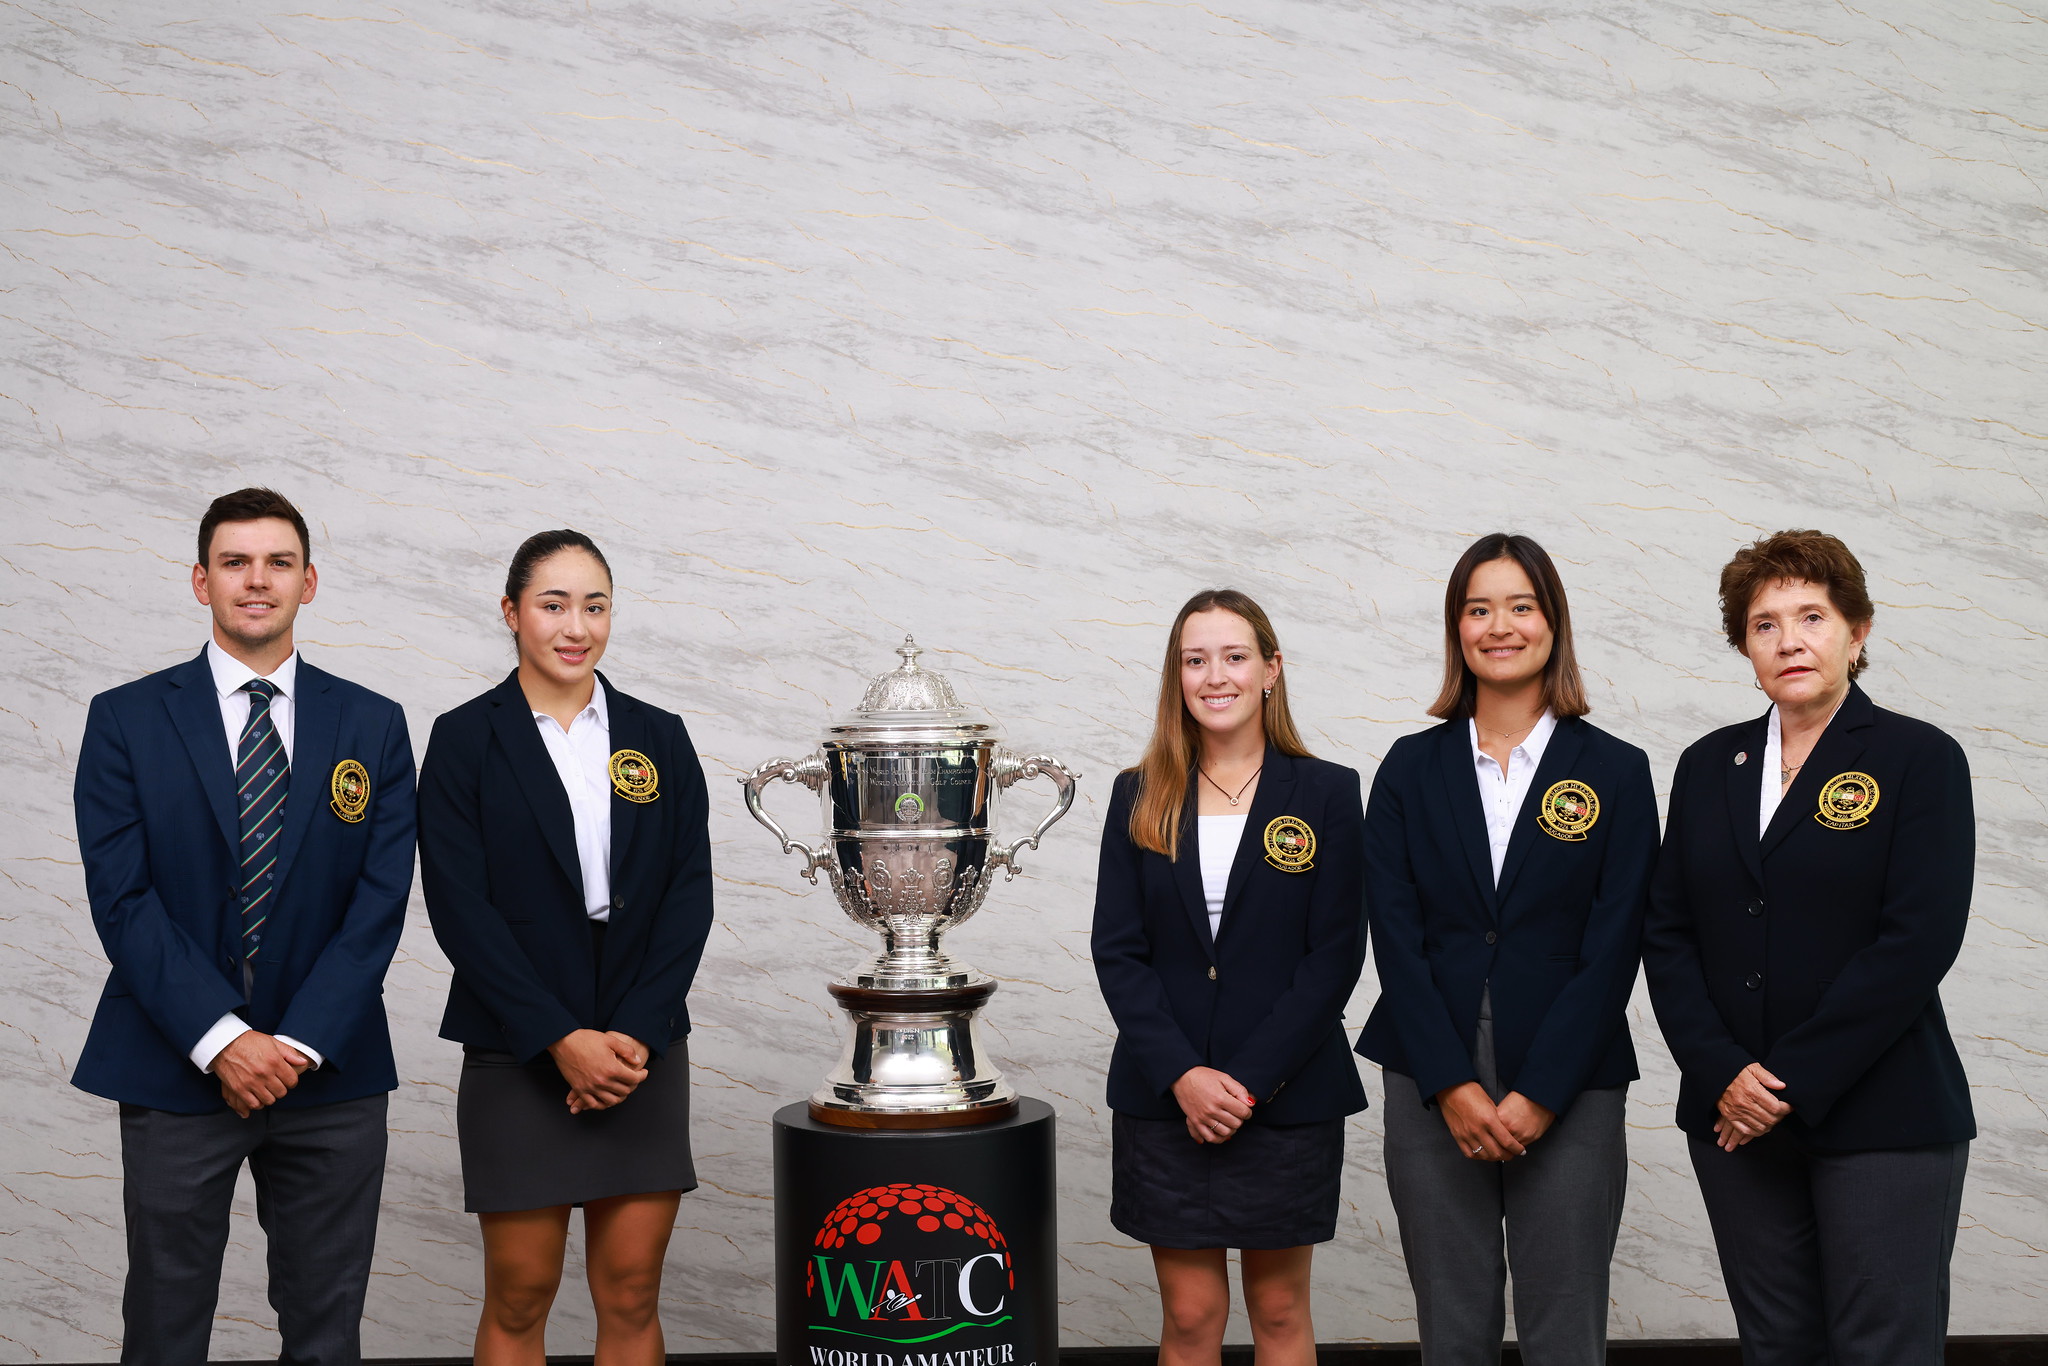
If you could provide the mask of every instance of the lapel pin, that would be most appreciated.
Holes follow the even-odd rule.
[[[1746,751],[1736,753],[1733,761],[1735,765],[1740,766],[1746,763],[1748,756]]]

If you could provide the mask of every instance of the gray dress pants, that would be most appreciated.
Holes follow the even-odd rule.
[[[1418,1328],[1424,1366],[1499,1366],[1505,1323],[1505,1283],[1511,1265],[1519,1349],[1526,1366],[1594,1366],[1605,1361],[1609,1273],[1626,1191],[1625,1087],[1585,1091],[1525,1155],[1503,1164],[1475,1160],[1462,1153],[1438,1109],[1425,1103],[1412,1077],[1385,1071],[1385,1169],[1418,1311]],[[1475,1061],[1482,1087],[1497,1102],[1505,1096],[1496,1071],[1490,1006],[1482,1005]]]
[[[280,1361],[295,1366],[356,1366],[360,1361],[360,1330],[373,1251],[387,1141],[385,1093],[299,1109],[263,1109],[242,1120],[230,1111],[190,1116],[124,1104],[120,1112],[129,1264],[123,1302],[124,1331],[120,1359],[124,1366],[201,1366],[206,1363],[238,1171],[246,1159],[254,1177],[258,1219],[268,1242],[269,1295],[282,1337]]]

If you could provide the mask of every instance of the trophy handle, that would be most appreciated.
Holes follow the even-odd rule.
[[[1051,777],[1057,788],[1057,801],[1052,810],[1041,819],[1031,833],[992,851],[988,859],[989,866],[1000,864],[1005,868],[1005,880],[1014,880],[1017,869],[1017,856],[1027,846],[1035,850],[1048,829],[1067,814],[1073,804],[1078,775],[1050,755],[1019,756],[1006,750],[997,752],[993,764],[993,774],[998,788],[1006,789],[1016,782],[1044,775]]]
[[[827,866],[829,856],[795,839],[766,811],[761,798],[762,789],[772,780],[801,782],[816,792],[829,775],[823,757],[815,752],[801,760],[773,759],[763,764],[746,777],[739,779],[749,813],[779,840],[784,853],[800,851],[804,861],[799,871],[806,880],[815,883],[817,869]]]

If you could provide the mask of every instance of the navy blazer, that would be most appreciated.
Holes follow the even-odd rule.
[[[276,895],[246,1001],[242,981],[239,830],[231,753],[204,650],[194,659],[98,695],[90,704],[75,781],[74,807],[90,907],[112,967],[72,1081],[83,1090],[125,1103],[190,1115],[226,1110],[218,1080],[193,1066],[188,1053],[224,1014],[236,1011],[256,1030],[290,1035],[320,1052],[324,1062],[276,1104],[282,1109],[327,1104],[392,1090],[397,1083],[382,996],[382,980],[399,939],[412,880],[415,808],[412,754],[403,712],[396,703],[299,660],[290,779],[275,875]],[[353,758],[371,777],[368,809],[360,821],[343,820],[329,800],[334,768]]]
[[[531,1059],[577,1028],[616,1030],[637,1039],[658,1056],[690,1030],[685,1002],[713,919],[708,804],[702,768],[680,717],[620,692],[603,675],[612,750],[638,750],[656,769],[656,793],[651,801],[630,800],[615,789],[611,802],[611,908],[602,964],[594,963],[570,803],[514,672],[496,687],[436,720],[420,775],[421,879],[434,932],[456,971],[439,1033],[447,1039]]]
[[[1414,1081],[1426,1102],[1443,1089],[1479,1078],[1473,1059],[1482,994],[1490,985],[1499,1084],[1563,1115],[1583,1089],[1619,1086],[1639,1076],[1625,1012],[1637,972],[1644,910],[1657,847],[1656,805],[1646,754],[1578,717],[1556,723],[1511,834],[1496,887],[1468,721],[1452,721],[1394,742],[1376,775],[1366,818],[1365,883],[1382,994],[1357,1042],[1357,1052]],[[1539,826],[1539,805],[1550,787],[1571,778],[1587,784],[1599,803],[1597,816],[1581,841],[1553,837]]]
[[[1763,759],[1768,715],[1711,733],[1686,750],[1676,771],[1645,941],[1645,964],[1657,1017],[1682,1074],[1676,1122],[1690,1136],[1711,1138],[1720,1094],[1750,1062],[1759,1062],[1787,1085],[1778,1095],[1795,1109],[1780,1125],[1819,1149],[1856,1151],[1965,1141],[1976,1134],[1967,1078],[1947,1027],[1937,987],[1959,953],[1968,917],[1974,864],[1974,817],[1969,765],[1958,742],[1931,725],[1879,708],[1854,684],[1758,839]],[[1838,829],[1818,819],[1823,787],[1847,772],[1874,779],[1878,798],[1860,825]]]
[[[1129,837],[1129,816],[1140,782],[1135,770],[1118,775],[1104,823],[1091,945],[1098,981],[1119,1031],[1107,1079],[1110,1108],[1139,1118],[1174,1119],[1182,1114],[1170,1088],[1190,1068],[1207,1065],[1231,1075],[1257,1099],[1252,1122],[1300,1123],[1340,1117],[1366,1108],[1366,1096],[1345,1043],[1341,1012],[1362,968],[1366,939],[1360,878],[1361,806],[1358,773],[1331,762],[1284,755],[1270,746],[1229,875],[1218,934],[1212,941],[1200,870],[1196,797],[1191,774],[1177,861],[1138,847]],[[1284,814],[1305,821],[1315,837],[1312,869],[1290,873],[1268,860],[1263,841],[1268,824]]]

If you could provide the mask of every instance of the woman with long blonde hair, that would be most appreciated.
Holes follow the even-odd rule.
[[[1366,938],[1362,877],[1363,814],[1358,773],[1310,755],[1289,713],[1282,657],[1268,615],[1243,592],[1219,588],[1198,593],[1180,609],[1168,637],[1154,730],[1141,763],[1118,776],[1104,827],[1092,946],[1099,981],[1119,1031],[1107,1083],[1113,1118],[1113,1225],[1151,1247],[1163,1307],[1160,1359],[1166,1366],[1210,1366],[1218,1361],[1230,1308],[1226,1251],[1241,1249],[1244,1296],[1260,1366],[1314,1366],[1316,1344],[1308,1306],[1312,1245],[1334,1237],[1346,1116],[1368,1104],[1342,1029],[1341,1011],[1362,967]]]

